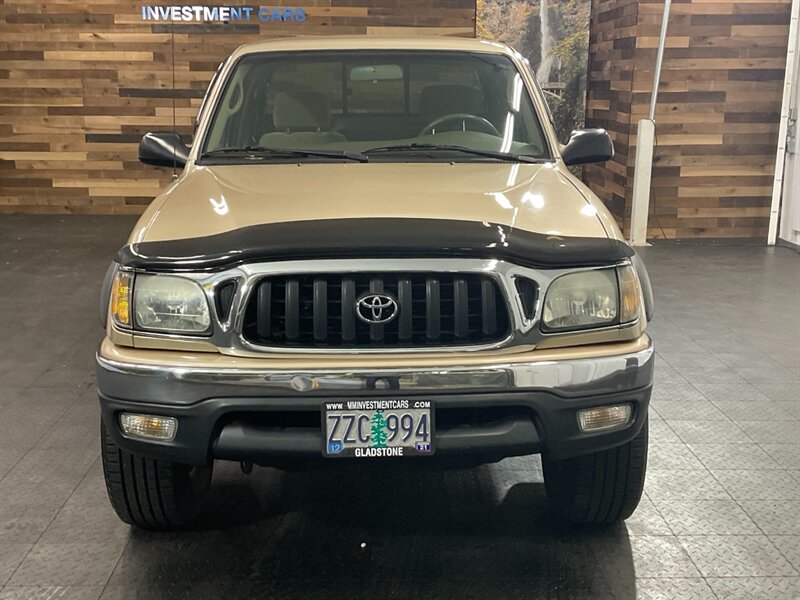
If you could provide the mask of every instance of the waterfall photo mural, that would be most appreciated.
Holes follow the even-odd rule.
[[[478,0],[477,33],[479,38],[498,41],[512,46],[530,61],[552,110],[559,139],[563,142],[567,140],[571,131],[582,126],[584,121],[588,54],[590,7],[590,0]]]

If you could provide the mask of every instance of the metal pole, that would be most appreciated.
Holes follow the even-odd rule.
[[[671,5],[671,0],[665,0],[660,33],[657,55],[654,74],[649,112],[648,117],[650,120],[654,120],[657,98],[664,53],[667,34],[668,23]]]
[[[671,4],[671,0],[665,0],[658,48],[655,66],[648,118],[639,120],[637,127],[637,137],[632,198],[631,221],[629,240],[632,246],[647,246],[647,231],[655,131],[655,124],[654,120],[664,52]]]

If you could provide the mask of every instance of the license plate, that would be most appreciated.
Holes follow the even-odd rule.
[[[322,403],[322,429],[324,434],[323,455],[327,457],[352,457],[361,458],[432,455],[434,451],[433,430],[433,406],[431,401],[423,400],[348,400]]]

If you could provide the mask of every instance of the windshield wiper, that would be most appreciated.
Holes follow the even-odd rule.
[[[286,157],[317,157],[332,158],[357,161],[360,162],[368,162],[368,157],[362,154],[351,153],[342,151],[309,150],[305,149],[272,148],[260,146],[248,146],[244,147],[229,147],[221,148],[202,153],[201,158],[209,158],[217,156],[222,156],[230,154],[243,154],[253,157],[281,156]]]
[[[361,153],[365,155],[381,153],[429,151],[453,151],[508,161],[534,163],[546,162],[546,159],[538,158],[506,152],[476,149],[465,146],[445,144],[417,143],[411,143],[370,148]]]

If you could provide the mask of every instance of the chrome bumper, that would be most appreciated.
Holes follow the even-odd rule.
[[[117,444],[131,452],[181,463],[203,465],[211,459],[246,460],[276,466],[296,460],[319,458],[322,439],[319,425],[320,403],[328,399],[401,395],[432,400],[443,425],[447,415],[465,408],[482,412],[481,421],[462,426],[437,426],[437,454],[487,462],[510,456],[543,452],[554,458],[593,452],[625,443],[638,433],[646,419],[653,374],[654,353],[650,339],[645,337],[621,354],[613,354],[608,346],[594,357],[570,358],[434,368],[305,370],[176,366],[113,359],[98,354],[97,383],[104,423]],[[144,442],[121,437],[117,416],[122,412],[142,412],[176,417],[179,423],[177,438],[170,442]],[[587,435],[579,430],[575,412],[584,408],[629,402],[634,408],[634,418],[626,428]],[[284,425],[279,415],[312,415],[300,425]],[[510,408],[519,410],[512,415],[504,411]]]
[[[597,395],[641,388],[652,382],[653,345],[648,341],[647,348],[631,353],[587,358],[440,368],[413,368],[300,371],[281,369],[201,368],[129,363],[106,358],[98,354],[98,386],[104,394],[114,397],[183,404],[180,398],[171,399],[165,388],[162,400],[136,394],[137,382],[160,383],[166,387],[204,387],[207,397],[240,393],[244,387],[264,395],[322,395],[365,392],[370,394],[403,392],[436,393],[541,390],[564,396]]]

